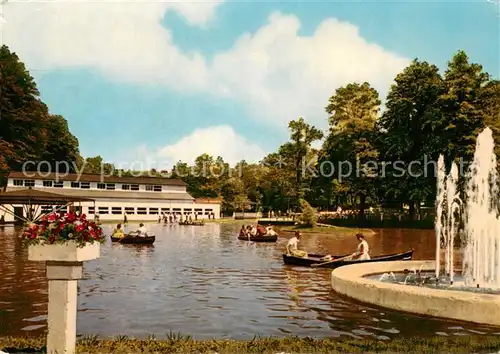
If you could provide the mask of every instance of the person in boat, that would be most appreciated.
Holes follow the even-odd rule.
[[[295,231],[295,236],[290,239],[286,245],[287,255],[292,256],[300,257],[304,258],[307,257],[307,252],[299,250],[298,249],[298,244],[300,241],[302,235],[299,231]]]
[[[247,227],[246,229],[245,225],[242,225],[241,230],[240,228],[239,236],[246,237],[248,233],[247,231]]]
[[[370,260],[371,258],[369,254],[369,246],[366,240],[364,235],[360,233],[356,234],[356,237],[359,242],[356,252],[352,254],[351,260]]]
[[[147,229],[142,222],[141,224],[140,222],[139,227],[136,231],[139,233],[139,236],[143,237],[147,236]]]
[[[264,226],[257,224],[256,227],[257,232],[257,236],[264,236],[266,234],[266,230]]]
[[[266,231],[265,235],[268,236],[274,236],[278,234],[274,231],[274,230],[272,226],[268,226],[266,229]]]
[[[123,232],[122,226],[121,224],[117,224],[116,228],[113,230],[112,237],[115,238],[120,238],[120,239],[125,237],[124,230]]]

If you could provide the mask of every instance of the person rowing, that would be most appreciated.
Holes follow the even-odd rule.
[[[358,233],[357,235],[356,233],[356,237],[359,242],[356,252],[351,255],[353,261],[354,260],[370,260],[371,258],[369,254],[369,246],[366,240],[364,235],[360,233]]]
[[[304,251],[298,250],[298,243],[299,243],[302,236],[300,232],[296,230],[295,235],[295,236],[291,238],[288,242],[286,246],[287,255],[289,256],[293,255],[294,256],[303,258],[307,257],[308,253]]]
[[[116,228],[113,231],[112,237],[115,238],[119,238],[121,239],[125,237],[125,235],[123,231],[122,226],[121,224],[117,224]]]
[[[239,236],[244,237],[246,237],[248,232],[247,233],[247,229],[244,224],[243,226],[242,224],[241,230],[240,228]]]
[[[140,222],[139,227],[139,228],[135,231],[139,233],[139,235],[137,236],[146,237],[147,235],[147,229],[142,222],[141,224]]]

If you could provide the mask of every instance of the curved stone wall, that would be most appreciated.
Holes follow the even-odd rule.
[[[377,280],[364,278],[364,276],[379,274],[390,272],[399,273],[407,269],[420,269],[424,271],[435,271],[435,261],[398,261],[396,262],[385,262],[363,263],[340,267],[333,271],[331,281],[333,290],[341,294],[363,302],[400,311],[409,312],[417,314],[496,326],[500,326],[500,295],[484,294],[452,290],[441,290],[422,287],[381,282]]]

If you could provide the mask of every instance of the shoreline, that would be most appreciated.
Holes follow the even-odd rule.
[[[387,340],[375,339],[352,339],[348,337],[333,337],[322,339],[316,339],[309,337],[255,337],[251,340],[237,340],[223,339],[201,340],[192,339],[192,337],[169,332],[166,339],[156,339],[152,336],[147,339],[136,339],[125,336],[118,336],[112,339],[102,339],[95,336],[87,336],[77,340],[76,353],[83,353],[202,353],[236,353],[240,354],[251,353],[287,354],[296,353],[328,353],[407,352],[417,353],[450,352],[498,352],[500,348],[500,336],[480,336],[476,335],[451,337],[437,336],[425,338],[407,338]],[[45,337],[20,338],[10,337],[0,337],[0,350],[9,353],[9,349],[34,349],[40,352],[45,348]]]

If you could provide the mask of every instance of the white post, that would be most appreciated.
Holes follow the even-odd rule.
[[[83,262],[47,262],[47,277],[49,285],[48,324],[47,349],[47,354],[74,354],[76,343],[76,325],[77,303],[77,281],[82,278],[83,266]]]
[[[86,261],[98,258],[100,254],[100,243],[87,244],[80,248],[75,242],[70,241],[65,244],[41,245],[33,245],[29,246],[28,259],[32,261],[46,261],[46,275],[49,285],[48,316],[47,354],[75,354],[76,338],[77,298],[77,281],[82,278],[83,270],[83,261]]]

